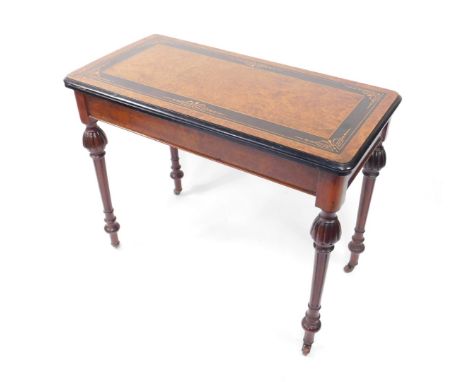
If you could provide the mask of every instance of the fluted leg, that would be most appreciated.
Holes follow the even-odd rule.
[[[371,155],[364,166],[363,174],[364,174],[360,199],[358,214],[355,228],[355,232],[348,246],[351,252],[349,263],[345,266],[344,271],[348,273],[352,271],[358,263],[359,257],[365,248],[364,243],[364,237],[365,227],[374,187],[376,179],[380,171],[386,165],[386,156],[385,151],[382,145],[379,145]]]
[[[180,194],[182,190],[181,179],[184,174],[182,170],[181,172],[181,167],[179,162],[178,149],[174,147],[170,146],[171,158],[172,164],[171,168],[172,170],[170,174],[171,177],[174,181],[175,186],[174,191],[175,194],[178,195]]]
[[[120,227],[113,212],[105,161],[105,153],[104,149],[107,144],[107,138],[103,130],[97,125],[96,120],[90,120],[83,135],[83,146],[88,149],[93,160],[97,177],[99,187],[103,205],[104,206],[105,222],[104,230],[110,235],[111,243],[115,248],[119,245],[119,241],[117,232]]]
[[[306,314],[302,321],[302,326],[305,331],[302,350],[304,355],[309,354],[314,339],[315,333],[319,331],[321,326],[320,316],[319,312],[321,307],[321,298],[330,254],[334,248],[334,244],[340,239],[341,233],[341,226],[335,213],[321,211],[319,215],[314,221],[311,230],[311,235],[314,241],[315,253],[315,261],[313,274],[311,295]]]

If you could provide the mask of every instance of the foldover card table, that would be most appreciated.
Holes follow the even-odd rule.
[[[152,35],[102,58],[68,75],[64,85],[74,90],[81,122],[86,125],[82,143],[93,159],[105,213],[105,231],[110,234],[112,245],[117,246],[119,225],[114,214],[105,163],[106,136],[96,121],[107,122],[169,145],[172,163],[171,176],[175,183],[175,193],[180,194],[182,173],[178,155],[179,148],[315,196],[315,204],[321,211],[312,223],[311,234],[316,249],[310,300],[302,325],[305,332],[302,350],[305,355],[309,353],[316,333],[321,325],[319,310],[329,256],[341,235],[341,229],[337,213],[345,199],[346,191],[362,167],[364,176],[355,232],[349,244],[351,258],[344,271],[353,271],[364,248],[364,230],[375,180],[387,160],[383,144],[391,115],[402,99],[396,92],[305,70],[266,61],[160,35]]]

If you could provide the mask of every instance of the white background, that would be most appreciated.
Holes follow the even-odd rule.
[[[1,62],[0,221],[0,381],[322,381],[467,380],[467,279],[466,218],[467,70],[466,48],[468,32],[463,1],[342,1],[233,2],[211,1],[114,1],[109,3],[83,0],[79,2],[28,1],[3,4],[0,16]],[[121,248],[115,251],[104,232],[102,210],[91,159],[81,145],[82,130],[72,92],[61,83],[67,73],[111,51],[154,32],[397,90],[404,98],[394,117],[386,144],[388,163],[377,182],[366,235],[366,250],[352,275],[341,271],[348,258],[347,244],[353,229],[361,178],[356,179],[339,214],[344,234],[331,257],[322,305],[322,326],[309,357],[301,356],[302,331],[300,323],[307,305],[313,262],[313,246],[308,230],[317,213],[313,197],[186,153],[181,153],[184,192],[180,197],[173,196],[168,147],[101,123],[108,136],[107,161],[114,204],[120,227]]]

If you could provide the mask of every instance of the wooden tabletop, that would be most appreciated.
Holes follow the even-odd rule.
[[[220,50],[159,35],[152,35],[100,59],[68,75],[64,81],[68,87],[103,97],[152,114],[253,144],[268,150],[327,168],[338,173],[348,173],[353,169],[402,99],[396,92]]]

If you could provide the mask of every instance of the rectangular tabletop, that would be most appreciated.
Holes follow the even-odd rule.
[[[398,105],[401,99],[399,95],[392,91],[224,51],[159,35],[152,35],[98,60],[70,74],[64,81],[68,87],[102,97],[148,113],[249,143],[282,155],[325,168],[340,174],[349,173],[357,164]]]

